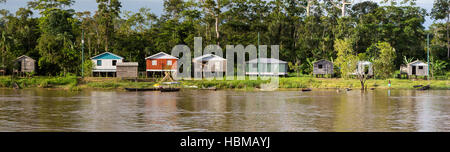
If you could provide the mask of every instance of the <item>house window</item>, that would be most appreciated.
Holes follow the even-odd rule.
[[[113,60],[112,63],[113,66],[116,66],[117,62],[117,60]]]
[[[322,69],[323,67],[320,63],[318,66],[319,69]]]
[[[167,63],[167,65],[172,65],[172,61],[170,60],[168,60]]]
[[[419,66],[419,69],[423,69],[423,66]]]
[[[153,66],[157,65],[157,61],[155,60],[153,60],[152,63]]]
[[[258,64],[252,64],[253,66],[253,68],[257,68],[258,66]]]
[[[97,60],[97,66],[102,66],[102,60]]]

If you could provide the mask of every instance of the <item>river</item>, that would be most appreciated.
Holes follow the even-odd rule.
[[[0,131],[114,131],[149,131],[153,132],[180,131],[196,132],[233,131],[276,131],[387,131],[450,131],[450,90],[432,90],[426,91],[404,90],[371,90],[363,93],[359,90],[338,92],[334,90],[314,90],[310,92],[303,92],[290,90],[269,92],[224,90],[216,91],[194,90],[183,90],[179,92],[164,93],[158,92],[135,92],[87,90],[76,92],[61,90],[35,89],[14,90],[8,89],[0,89]]]

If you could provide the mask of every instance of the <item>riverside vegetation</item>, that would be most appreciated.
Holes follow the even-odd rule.
[[[130,87],[133,88],[146,88],[153,87],[158,82],[157,80],[150,82],[136,82],[128,80],[123,80],[119,78],[77,78],[76,76],[54,77],[47,77],[39,76],[28,78],[15,78],[13,79],[9,76],[0,77],[0,88],[11,88],[15,82],[20,88],[48,88],[65,89],[75,91],[83,89],[115,89],[119,90]],[[279,88],[283,89],[296,88],[347,88],[360,88],[360,83],[358,79],[324,78],[314,78],[310,76],[302,76],[300,77],[280,77],[279,82]],[[246,80],[180,80],[181,83],[184,88],[216,87],[220,89],[232,89],[257,90],[262,84],[270,82],[267,80],[249,80],[247,76]],[[366,88],[388,89],[388,80],[391,80],[391,89],[413,89],[413,85],[432,85],[431,89],[440,90],[450,90],[450,84],[448,80],[431,80],[429,81],[421,79],[391,79],[379,80],[369,79],[366,83]]]

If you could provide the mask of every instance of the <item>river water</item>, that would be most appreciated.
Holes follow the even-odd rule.
[[[0,89],[0,131],[152,131],[187,131],[191,132],[218,131],[296,131],[440,131],[450,131],[450,90],[434,90],[426,91],[404,90],[378,90],[362,92],[358,90],[337,92],[336,90],[315,90],[311,92],[289,91],[276,91],[272,92],[223,90],[219,91],[191,90],[184,90],[180,92],[163,93],[159,92],[138,92],[86,90],[79,92],[73,92],[61,90],[33,89],[18,90]]]

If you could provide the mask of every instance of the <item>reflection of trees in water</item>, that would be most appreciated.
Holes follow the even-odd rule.
[[[95,91],[71,92],[60,90],[35,89],[37,90],[0,90],[0,130],[7,131],[146,131],[448,131],[449,113],[450,105],[446,102],[449,98],[450,91],[446,90],[437,91],[391,90],[390,96],[387,95],[388,90],[361,91],[340,92],[325,90],[315,90],[311,92],[288,91],[268,92],[217,91],[188,90],[172,93],[148,92]]]

